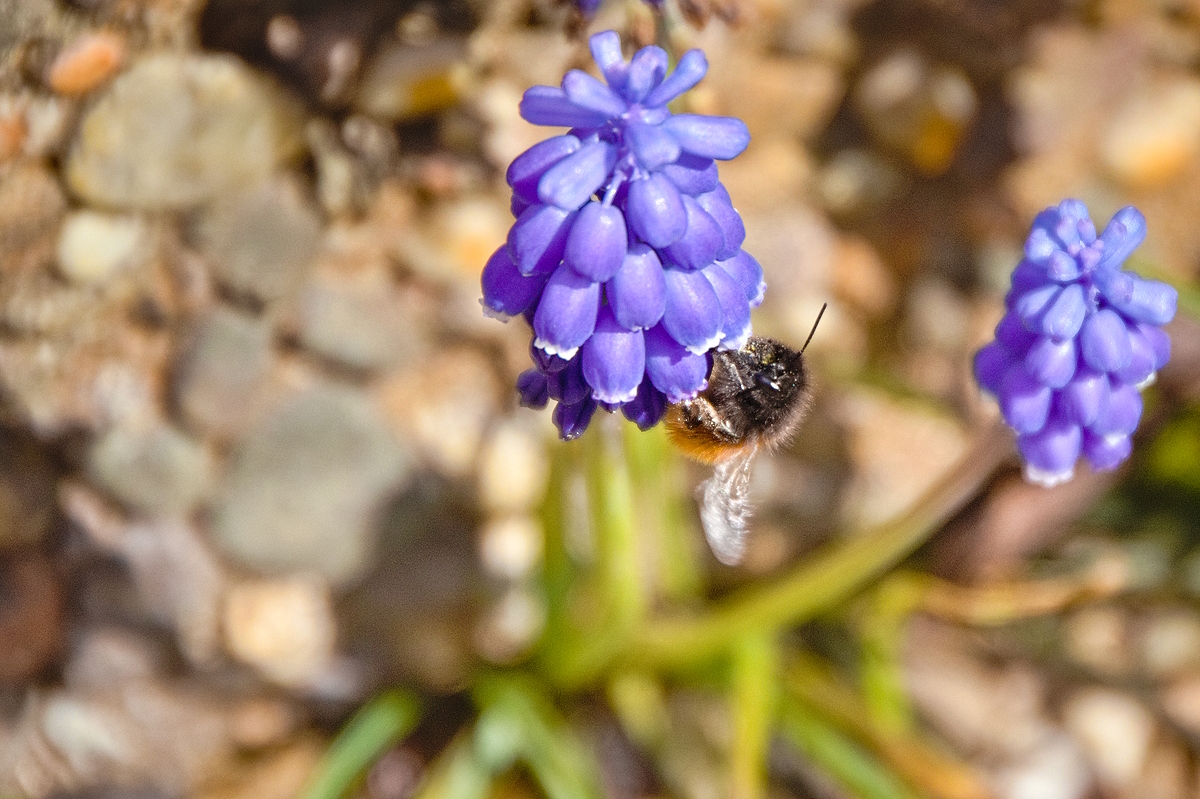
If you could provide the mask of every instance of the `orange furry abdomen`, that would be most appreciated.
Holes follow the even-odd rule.
[[[729,459],[745,451],[752,444],[749,440],[735,444],[717,438],[709,431],[701,427],[688,427],[678,406],[670,406],[663,418],[663,423],[673,444],[686,456],[696,461],[710,465]]]

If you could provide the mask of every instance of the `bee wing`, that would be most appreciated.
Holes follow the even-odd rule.
[[[749,500],[749,487],[754,448],[750,447],[745,451],[715,465],[713,476],[700,486],[701,502],[701,520],[708,541],[717,559],[727,565],[735,565],[741,560],[745,547],[745,538],[752,509]]]

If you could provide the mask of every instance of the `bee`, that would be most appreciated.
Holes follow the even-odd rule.
[[[744,554],[746,532],[752,509],[749,500],[749,484],[753,458],[762,449],[774,450],[789,441],[810,407],[812,390],[803,355],[827,306],[823,304],[808,338],[798,352],[773,339],[752,336],[740,350],[715,352],[708,387],[695,398],[670,406],[663,419],[672,442],[688,457],[714,467],[714,474],[696,491],[701,500],[701,520],[709,543],[719,562],[735,566]]]

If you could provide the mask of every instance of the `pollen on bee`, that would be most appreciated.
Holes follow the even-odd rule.
[[[670,406],[663,418],[663,423],[673,444],[686,456],[698,462],[713,465],[732,458],[746,450],[751,445],[748,441],[733,443],[719,439],[708,429],[702,426],[688,427],[679,406]]]

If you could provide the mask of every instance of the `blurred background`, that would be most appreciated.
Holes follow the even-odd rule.
[[[667,0],[664,18],[636,0],[608,0],[591,20],[552,0],[0,0],[0,796],[4,799],[285,799],[313,793],[333,737],[361,706],[404,711],[369,742],[334,748],[363,767],[337,784],[364,799],[791,798],[1185,799],[1200,792],[1200,304],[1200,2],[1176,0]],[[809,349],[816,404],[792,446],[755,464],[753,533],[741,567],[719,566],[700,533],[692,490],[707,472],[675,457],[660,432],[600,423],[582,442],[557,442],[548,412],[517,408],[514,378],[529,365],[529,327],[482,316],[478,274],[511,225],[504,167],[547,133],[518,118],[521,92],[589,64],[587,32],[618,29],[629,46],[703,47],[711,70],[685,107],[745,119],[751,148],[720,169],[770,286],[754,331],[799,345],[823,302],[830,307]],[[1051,490],[1026,485],[970,373],[972,354],[991,337],[1032,216],[1069,195],[1087,202],[1098,227],[1130,202],[1146,213],[1150,231],[1132,266],[1181,288],[1173,360],[1151,392],[1131,463]],[[806,574],[805,564],[888,530],[947,474],[965,483],[959,499],[907,547],[846,557],[857,577]],[[728,621],[705,646],[639,661],[632,640],[663,641],[683,612]],[[632,537],[614,551],[598,501],[632,484]],[[737,633],[738,600],[770,595],[782,614],[768,636]],[[595,635],[603,654],[580,667],[581,639]]]

